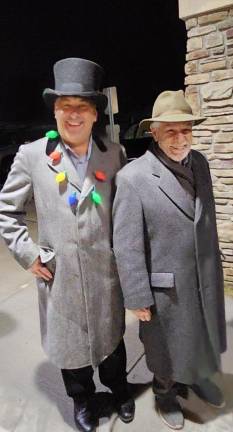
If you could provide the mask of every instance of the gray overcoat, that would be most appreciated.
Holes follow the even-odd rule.
[[[140,337],[145,346],[146,358],[149,369],[159,377],[189,384],[212,373],[218,369],[220,364],[220,353],[226,349],[226,343],[223,280],[216,225],[215,208],[208,163],[203,155],[196,151],[192,151],[192,162],[196,188],[195,212],[191,198],[179,183],[174,174],[148,150],[142,157],[130,163],[117,174],[117,188],[113,208],[114,236],[114,249],[126,308],[134,309],[152,306],[153,317],[150,322],[140,322]]]
[[[68,202],[68,196],[82,187],[76,171],[64,148],[61,161],[55,165],[46,153],[47,137],[31,143],[21,146],[16,156],[9,176],[0,194],[0,231],[9,248],[17,260],[26,270],[40,254],[42,260],[54,274],[53,281],[49,283],[37,278],[39,301],[42,343],[51,361],[59,367],[69,369],[90,365],[96,366],[117,347],[124,333],[124,313],[123,300],[112,247],[112,231],[111,214],[113,197],[115,190],[114,181],[115,175],[125,162],[125,157],[120,145],[105,141],[105,148],[98,147],[94,141],[85,179],[77,208],[72,208]],[[38,245],[33,242],[23,221],[25,204],[33,191],[38,223]],[[90,199],[94,186],[102,198],[102,203],[97,205]],[[55,179],[57,173],[66,171],[67,181],[58,184]],[[96,170],[106,173],[106,181],[100,181],[95,176]]]

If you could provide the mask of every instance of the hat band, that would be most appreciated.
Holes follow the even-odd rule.
[[[190,111],[184,110],[186,111],[182,110],[169,110],[171,111],[166,111],[159,113],[152,113],[152,117],[156,117],[167,116],[180,114],[185,115],[193,115],[191,109]]]
[[[81,93],[86,92],[91,90],[89,89],[85,89],[83,85],[79,83],[72,82],[70,83],[62,83],[59,85],[57,85],[55,91],[64,92],[64,93],[67,92]]]

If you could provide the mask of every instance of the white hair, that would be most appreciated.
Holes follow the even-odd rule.
[[[150,125],[150,129],[156,129],[160,127],[161,123],[162,122],[156,121],[152,122]],[[182,122],[183,123],[191,123],[192,127],[195,126],[195,121],[191,120],[186,121]],[[176,122],[173,123],[181,123],[181,121],[179,122],[180,121]],[[168,122],[166,123],[170,123],[172,122]]]
[[[150,125],[150,129],[154,129],[159,128],[160,124],[160,122],[156,121],[152,122]]]

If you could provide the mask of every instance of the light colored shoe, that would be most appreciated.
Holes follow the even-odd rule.
[[[156,396],[156,409],[162,420],[166,425],[172,429],[177,430],[182,429],[184,426],[184,418],[182,410],[180,405],[176,399],[175,396],[169,396],[171,395],[165,396],[166,395],[160,396]]]
[[[213,382],[208,379],[206,379],[201,381],[201,382],[197,384],[193,384],[191,387],[195,394],[201,399],[210,405],[216,408],[222,408],[225,406],[225,402],[224,397],[220,389]]]

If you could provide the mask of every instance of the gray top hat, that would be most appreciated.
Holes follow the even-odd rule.
[[[91,61],[80,58],[66,58],[55,63],[54,67],[55,89],[46,88],[43,92],[43,97],[46,103],[49,107],[53,108],[55,99],[60,96],[76,96],[90,98],[96,105],[97,109],[104,110],[108,102],[107,98],[100,90],[102,83],[104,72],[101,66]]]

